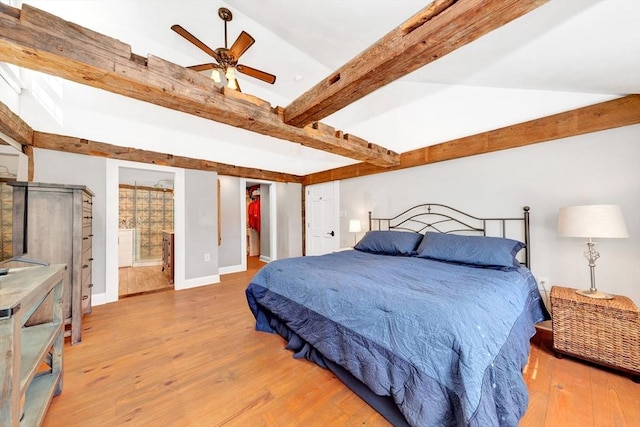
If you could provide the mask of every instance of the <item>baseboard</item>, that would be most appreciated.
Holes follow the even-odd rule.
[[[265,257],[267,256],[260,255],[259,260],[263,262],[268,263],[272,260],[271,259],[270,257]]]
[[[219,273],[215,275],[207,276],[190,279],[185,279],[182,286],[174,288],[177,290],[181,290],[193,288],[201,286],[209,285],[213,284],[220,283],[220,278]]]
[[[91,305],[94,306],[103,305],[114,301],[108,301],[106,293],[100,293],[98,294],[92,294],[91,299]]]
[[[241,264],[239,265],[234,265],[230,266],[222,267],[219,268],[219,273],[220,275],[234,273],[245,271],[246,269]]]

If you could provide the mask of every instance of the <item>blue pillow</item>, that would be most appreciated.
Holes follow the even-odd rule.
[[[387,230],[387,231],[368,231],[363,238],[355,245],[354,249],[365,252],[387,255],[394,255],[409,256],[414,255],[417,247],[423,236],[419,233]]]
[[[427,232],[417,250],[417,257],[449,262],[486,267],[499,268],[507,270],[515,269],[520,267],[519,261],[515,258],[518,252],[525,247],[524,243],[511,239],[495,237],[472,236]]]

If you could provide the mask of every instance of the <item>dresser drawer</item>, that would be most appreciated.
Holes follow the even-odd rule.
[[[84,252],[92,247],[92,239],[93,235],[92,232],[92,228],[93,227],[89,226],[87,227],[83,227],[82,230],[82,251]]]

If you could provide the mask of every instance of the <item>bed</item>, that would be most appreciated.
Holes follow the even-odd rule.
[[[440,204],[421,204],[390,218],[369,217],[369,230],[354,249],[318,256],[292,258],[273,261],[258,271],[246,289],[248,305],[256,319],[256,330],[281,334],[296,357],[308,359],[328,369],[396,426],[516,426],[528,406],[528,392],[522,376],[522,369],[527,361],[535,323],[549,318],[529,268],[529,207],[518,218],[479,218]]]

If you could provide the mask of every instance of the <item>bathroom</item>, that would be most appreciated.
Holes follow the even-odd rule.
[[[166,239],[173,239],[174,210],[173,173],[126,168],[120,168],[119,191],[119,217],[118,254],[119,276],[119,297],[128,296],[173,288],[172,260],[167,258],[168,253]]]

